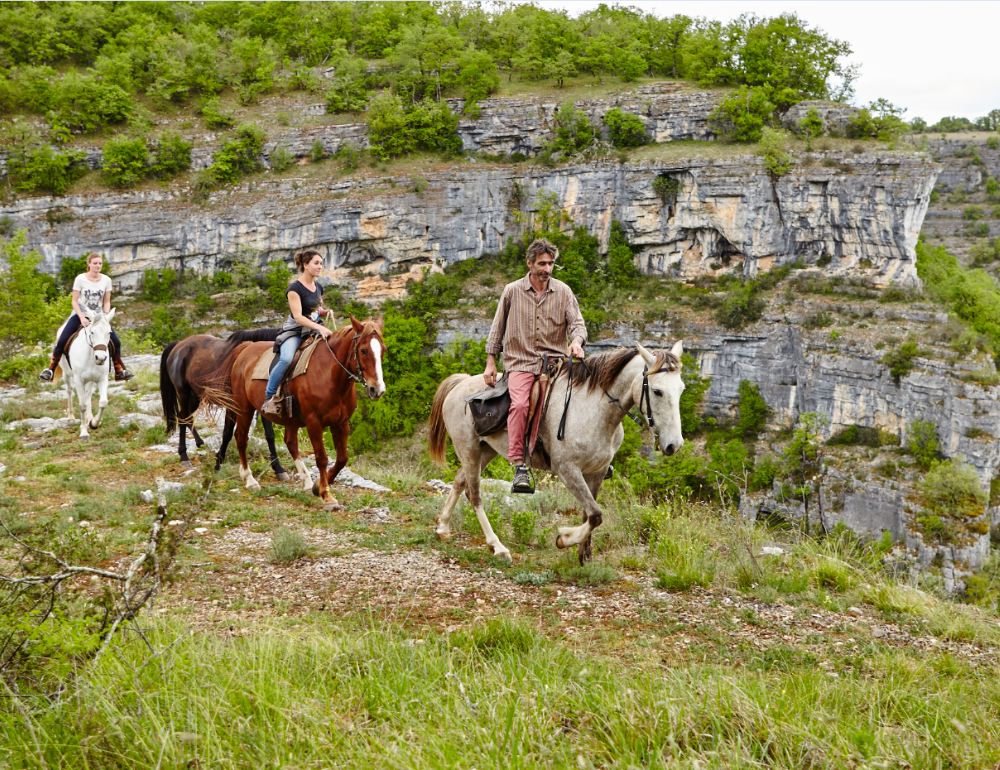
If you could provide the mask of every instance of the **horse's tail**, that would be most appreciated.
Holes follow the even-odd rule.
[[[463,373],[451,375],[440,384],[435,395],[429,420],[429,449],[432,460],[439,465],[444,465],[445,459],[447,432],[443,415],[444,402],[453,389],[461,382],[471,376]]]
[[[168,359],[174,348],[178,345],[178,341],[173,341],[166,346],[161,355],[159,379],[162,407],[168,436],[172,434],[178,423],[179,403],[176,389],[169,375],[168,368]]]
[[[61,364],[57,364],[53,372],[53,376],[52,381],[53,385],[59,382],[63,375]]]

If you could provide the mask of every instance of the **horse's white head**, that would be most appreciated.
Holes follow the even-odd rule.
[[[93,311],[83,306],[82,311],[91,323],[84,331],[87,340],[94,352],[94,360],[99,365],[104,364],[108,357],[108,351],[112,329],[111,322],[115,314],[114,308],[106,315],[99,311]]]
[[[683,351],[683,341],[678,341],[671,350],[669,356],[656,356],[637,342],[636,345],[648,369],[648,396],[643,395],[643,379],[638,377],[633,387],[633,396],[645,419],[651,414],[650,426],[657,438],[661,451],[666,455],[673,455],[684,443],[681,430],[681,422],[679,406],[680,398],[685,386],[681,376],[681,358]]]

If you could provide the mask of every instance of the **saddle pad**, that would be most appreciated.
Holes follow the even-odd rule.
[[[322,343],[322,337],[316,336],[301,352],[290,375],[285,378],[286,382],[296,378],[307,372],[311,357],[318,344]],[[268,380],[270,372],[270,365],[274,355],[271,350],[266,350],[260,357],[254,367],[251,380]]]

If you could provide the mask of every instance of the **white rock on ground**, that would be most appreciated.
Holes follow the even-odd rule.
[[[147,429],[155,427],[161,424],[162,420],[159,416],[137,412],[122,414],[119,418],[119,424],[123,426],[133,422],[142,428]]]
[[[6,403],[9,401],[15,401],[26,396],[26,388],[18,387],[0,389],[0,404]]]
[[[151,393],[143,396],[136,401],[136,406],[141,412],[152,415],[158,415],[162,413],[162,403],[160,395]]]
[[[48,417],[40,418],[28,418],[23,420],[11,422],[6,425],[6,430],[17,430],[23,428],[33,432],[40,432],[44,433],[73,426],[77,422],[75,418],[70,418],[66,417],[55,419]]]

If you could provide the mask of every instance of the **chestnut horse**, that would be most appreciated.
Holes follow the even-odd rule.
[[[199,449],[205,443],[196,430],[193,420],[207,389],[213,386],[220,370],[231,365],[234,355],[241,345],[262,341],[273,341],[280,332],[278,328],[236,331],[226,340],[207,334],[197,334],[168,344],[161,353],[160,384],[161,402],[168,436],[179,426],[179,440],[178,453],[182,466],[191,466],[187,452],[186,431],[188,426]],[[287,480],[289,476],[278,460],[273,427],[269,422],[262,420],[272,469],[280,480]],[[216,456],[216,471],[221,467],[236,422],[231,411],[227,409],[222,440]]]
[[[370,399],[377,399],[385,393],[382,362],[386,347],[382,337],[383,318],[359,322],[351,315],[351,325],[332,333],[325,343],[321,341],[311,356],[307,373],[283,384],[283,394],[295,396],[296,407],[287,415],[282,401],[282,414],[268,416],[270,420],[285,427],[285,443],[294,461],[305,491],[311,490],[322,499],[326,510],[338,510],[342,507],[329,491],[329,485],[348,461],[347,442],[350,419],[357,407],[357,393],[353,384],[362,382]],[[231,392],[224,397],[209,391],[209,400],[232,409],[236,419],[236,437],[240,458],[240,475],[247,489],[261,489],[247,463],[246,452],[249,428],[255,411],[261,408],[265,399],[266,381],[251,379],[255,365],[263,354],[271,355],[271,344],[253,343],[243,348],[233,361],[229,381]],[[299,453],[298,430],[305,427],[311,442],[320,479],[314,483]],[[323,431],[330,428],[337,456],[331,473],[328,469],[328,458],[323,440]]]

